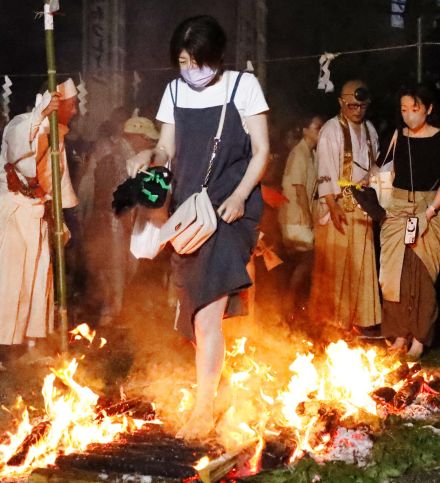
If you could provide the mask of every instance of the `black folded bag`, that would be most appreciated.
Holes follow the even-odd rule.
[[[139,172],[135,178],[128,178],[125,182],[118,186],[113,195],[112,207],[116,215],[117,215],[139,204],[148,208],[159,208],[163,206],[166,200],[168,193],[171,188],[171,183],[173,176],[171,172],[168,168],[161,166],[149,167],[145,172]]]
[[[386,212],[384,208],[380,205],[376,192],[373,188],[369,187],[362,187],[358,189],[354,186],[351,186],[353,196],[357,202],[366,213],[376,222],[380,223],[384,220],[386,216]]]

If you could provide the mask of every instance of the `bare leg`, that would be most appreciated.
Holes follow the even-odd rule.
[[[256,305],[255,307],[256,291],[256,274],[255,257],[256,256],[252,255],[249,262],[246,267],[248,274],[252,281],[253,285],[247,289],[248,295],[248,317],[251,321],[255,321],[255,311]]]
[[[196,400],[190,419],[178,433],[176,437],[191,439],[206,437],[214,426],[213,415],[215,395],[219,384],[225,356],[225,344],[222,329],[222,320],[227,301],[226,295],[200,310],[195,316],[196,356],[197,389]]]

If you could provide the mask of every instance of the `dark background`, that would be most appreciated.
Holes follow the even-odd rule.
[[[268,0],[267,35],[267,81],[266,92],[271,109],[271,121],[281,130],[287,128],[305,111],[317,111],[332,115],[337,108],[335,94],[325,94],[317,89],[319,69],[318,59],[276,61],[281,58],[388,46],[412,43],[416,41],[416,18],[423,13],[424,40],[439,40],[436,0],[407,0],[404,29],[392,28],[390,22],[390,0]],[[234,66],[236,19],[233,2],[214,0],[126,0],[126,46],[127,104],[132,103],[130,92],[132,73],[135,69],[145,77],[137,101],[142,110],[150,115],[156,110],[166,81],[175,75],[168,64],[168,43],[172,31],[178,22],[187,16],[206,13],[216,16],[224,27],[229,37],[227,63]],[[34,102],[34,97],[45,78],[45,59],[43,19],[35,19],[35,13],[42,10],[43,0],[22,0],[11,2],[3,0],[3,9],[0,18],[0,74],[9,74],[13,82],[11,102],[12,114],[23,111]],[[331,63],[331,79],[337,85],[351,77],[361,77],[369,83],[374,101],[369,115],[377,122],[392,118],[394,94],[400,85],[416,77],[416,48],[339,56]],[[59,73],[72,74],[77,80],[82,68],[82,0],[60,0],[61,10],[55,20],[57,63]],[[439,81],[439,46],[424,47],[424,78],[433,84]]]

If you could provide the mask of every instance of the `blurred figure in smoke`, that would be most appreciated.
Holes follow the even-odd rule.
[[[86,165],[84,169],[84,173],[79,182],[78,195],[80,202],[80,215],[82,220],[89,218],[93,207],[94,191],[94,171],[100,159],[110,154],[115,147],[120,141],[123,134],[124,123],[130,118],[130,113],[123,107],[116,107],[111,113],[109,119],[105,121],[99,126],[98,131],[99,136],[92,148],[86,160]]]
[[[68,292],[69,302],[69,311],[73,324],[76,324],[78,317],[78,312],[84,292],[86,279],[85,266],[85,262],[83,250],[84,246],[82,221],[79,206],[64,211],[64,220],[71,234],[71,238],[67,246],[65,251],[67,282],[69,288]],[[82,135],[80,129],[80,116],[76,115],[69,124],[70,130],[65,139],[65,145],[67,160],[73,188],[75,192],[78,192],[79,183],[84,173],[87,164],[88,154],[90,147],[90,142],[86,141]]]
[[[344,83],[339,98],[340,114],[326,122],[321,131],[317,147],[318,175],[318,187],[321,205],[325,212],[315,227],[315,265],[311,297],[311,314],[314,320],[331,323],[345,330],[351,330],[353,326],[359,326],[360,330],[380,324],[380,304],[373,238],[372,221],[358,205],[352,194],[351,185],[368,184],[370,172],[377,158],[378,144],[377,134],[371,122],[364,120],[370,100],[370,96],[365,84],[357,79]]]
[[[317,193],[317,167],[315,157],[315,150],[318,140],[318,136],[324,120],[319,116],[312,114],[303,118],[301,126],[302,138],[297,145],[293,148],[288,157],[282,181],[283,193],[288,199],[287,203],[280,207],[279,218],[284,244],[289,256],[290,276],[286,312],[289,316],[295,317],[295,314],[304,309],[310,289],[311,274],[313,267],[314,241],[313,230],[313,207]]]
[[[126,160],[138,153],[147,149],[153,149],[156,145],[159,134],[151,120],[143,117],[135,117],[127,120],[123,128],[123,136],[114,142],[111,151],[97,161],[96,166],[93,172],[94,196],[91,202],[91,211],[89,216],[85,219],[87,254],[89,273],[92,289],[101,306],[99,323],[101,326],[110,324],[120,313],[123,301],[124,289],[134,274],[136,266],[136,260],[129,251],[130,237],[133,223],[133,212],[126,212],[118,216],[113,213],[112,206],[113,193],[120,184],[124,182],[127,176],[125,165]]]
[[[164,164],[172,158],[175,180],[171,204],[175,209],[192,194],[200,191],[208,169],[210,148],[218,127],[225,95],[228,101],[221,146],[214,160],[212,173],[208,185],[209,196],[219,215],[217,232],[192,255],[173,254],[172,263],[174,279],[179,290],[176,326],[183,334],[196,343],[197,392],[195,406],[187,423],[177,435],[188,439],[205,437],[214,426],[214,402],[225,356],[225,346],[222,328],[222,319],[227,309],[233,307],[239,292],[252,284],[246,268],[258,237],[258,225],[263,207],[259,183],[266,165],[269,149],[266,117],[264,113],[268,108],[258,81],[252,74],[224,70],[223,63],[226,41],[225,33],[216,20],[208,15],[187,19],[178,26],[173,35],[170,47],[172,64],[180,68],[180,77],[169,84],[164,93],[157,117],[163,123],[158,147],[128,161],[127,170],[133,178],[140,167],[149,165],[153,159],[156,164]]]
[[[68,130],[67,125],[77,111],[77,91],[71,78],[56,88],[58,92],[51,95],[47,92],[37,100],[36,107],[29,113],[18,115],[7,125],[4,132],[0,162],[0,345],[19,345],[30,339],[46,337],[53,329],[54,308],[52,270],[49,246],[49,227],[52,219],[51,206],[52,185],[49,140],[49,127],[48,116],[57,109],[58,114],[62,177],[61,182],[63,208],[73,207],[78,203],[71,184],[64,146],[64,138]]]

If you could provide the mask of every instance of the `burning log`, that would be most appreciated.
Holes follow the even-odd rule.
[[[165,451],[160,459],[155,456],[149,459],[148,455],[132,454],[119,454],[119,457],[115,457],[115,454],[96,454],[92,453],[76,454],[57,457],[56,464],[63,470],[69,470],[76,469],[99,472],[103,470],[107,472],[111,472],[127,474],[140,474],[176,478],[189,478],[196,475],[196,470],[192,467],[190,462],[176,461],[169,461]]]
[[[402,409],[407,406],[411,404],[415,399],[419,393],[424,383],[424,380],[422,376],[418,376],[413,379],[407,382],[395,395],[393,399],[393,406],[398,409]]]
[[[215,483],[230,472],[234,467],[243,463],[249,459],[251,451],[254,449],[259,439],[255,438],[240,446],[234,450],[223,454],[217,458],[211,461],[205,466],[201,468],[196,468],[199,476],[203,483]]]
[[[279,434],[266,436],[265,439],[265,447],[262,456],[262,460],[261,462],[263,471],[273,469],[287,465],[292,454],[296,447],[295,436],[292,431],[289,431],[285,429],[281,429]]]
[[[156,417],[155,410],[152,404],[148,402],[146,402],[139,398],[136,398],[118,402],[107,407],[101,407],[96,417],[96,420],[101,420],[108,416],[108,417],[130,413],[131,417],[147,420],[151,420]]]
[[[383,387],[378,389],[372,393],[372,397],[376,402],[381,404],[388,403],[392,403],[393,400],[396,394],[396,392],[393,388],[389,387]]]
[[[18,448],[14,455],[7,461],[7,465],[12,466],[21,466],[25,461],[29,451],[31,447],[35,445],[44,438],[50,429],[51,425],[49,421],[42,421],[32,429],[32,431],[23,441]]]
[[[391,372],[387,375],[386,380],[391,386],[405,379],[409,379],[410,378],[421,370],[421,364],[417,363],[410,367],[407,363],[402,363],[396,370]]]

